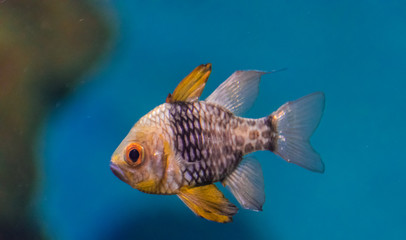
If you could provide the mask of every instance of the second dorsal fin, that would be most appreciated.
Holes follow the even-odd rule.
[[[236,71],[216,89],[210,96],[206,98],[206,101],[220,105],[224,107],[232,112],[237,115],[241,114],[250,108],[253,104],[258,94],[259,84],[261,76],[267,73],[267,72],[252,70],[247,71]]]

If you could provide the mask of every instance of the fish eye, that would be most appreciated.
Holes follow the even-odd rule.
[[[142,146],[140,144],[136,143],[132,143],[128,145],[126,149],[126,154],[125,159],[128,165],[129,164],[131,166],[137,166],[142,163],[144,155],[144,150]]]

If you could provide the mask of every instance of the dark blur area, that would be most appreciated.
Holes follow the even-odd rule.
[[[42,121],[49,111],[57,106],[58,102],[72,90],[78,82],[79,77],[85,73],[108,48],[112,33],[110,24],[105,19],[102,12],[97,10],[90,2],[81,0],[73,1],[62,1],[42,0],[36,1],[26,0],[12,1],[2,0],[0,4],[0,239],[43,239],[47,237],[45,233],[37,222],[32,201],[40,174],[35,153],[37,135]]]

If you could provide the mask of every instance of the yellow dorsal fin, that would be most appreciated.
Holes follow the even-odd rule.
[[[211,72],[211,64],[210,63],[206,64],[203,64],[197,67],[187,76],[180,82],[174,91],[173,94],[169,94],[166,100],[167,103],[176,102],[189,102],[197,100],[200,96],[204,88],[208,78]]]
[[[213,184],[203,186],[190,188],[191,187],[183,187],[178,195],[181,200],[197,215],[212,221],[223,223],[232,221],[232,216],[236,214],[238,210],[238,208],[227,200],[217,187]]]

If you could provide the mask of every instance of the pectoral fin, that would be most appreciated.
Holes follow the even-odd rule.
[[[187,76],[180,82],[174,91],[173,94],[169,94],[166,100],[167,103],[176,102],[191,102],[197,100],[201,95],[211,71],[211,64],[210,63],[206,64],[203,64],[197,67]]]
[[[213,184],[203,186],[190,188],[188,187],[183,187],[178,195],[181,200],[197,215],[212,221],[223,223],[232,221],[232,216],[236,214],[238,210],[238,208],[227,200],[217,187]]]

